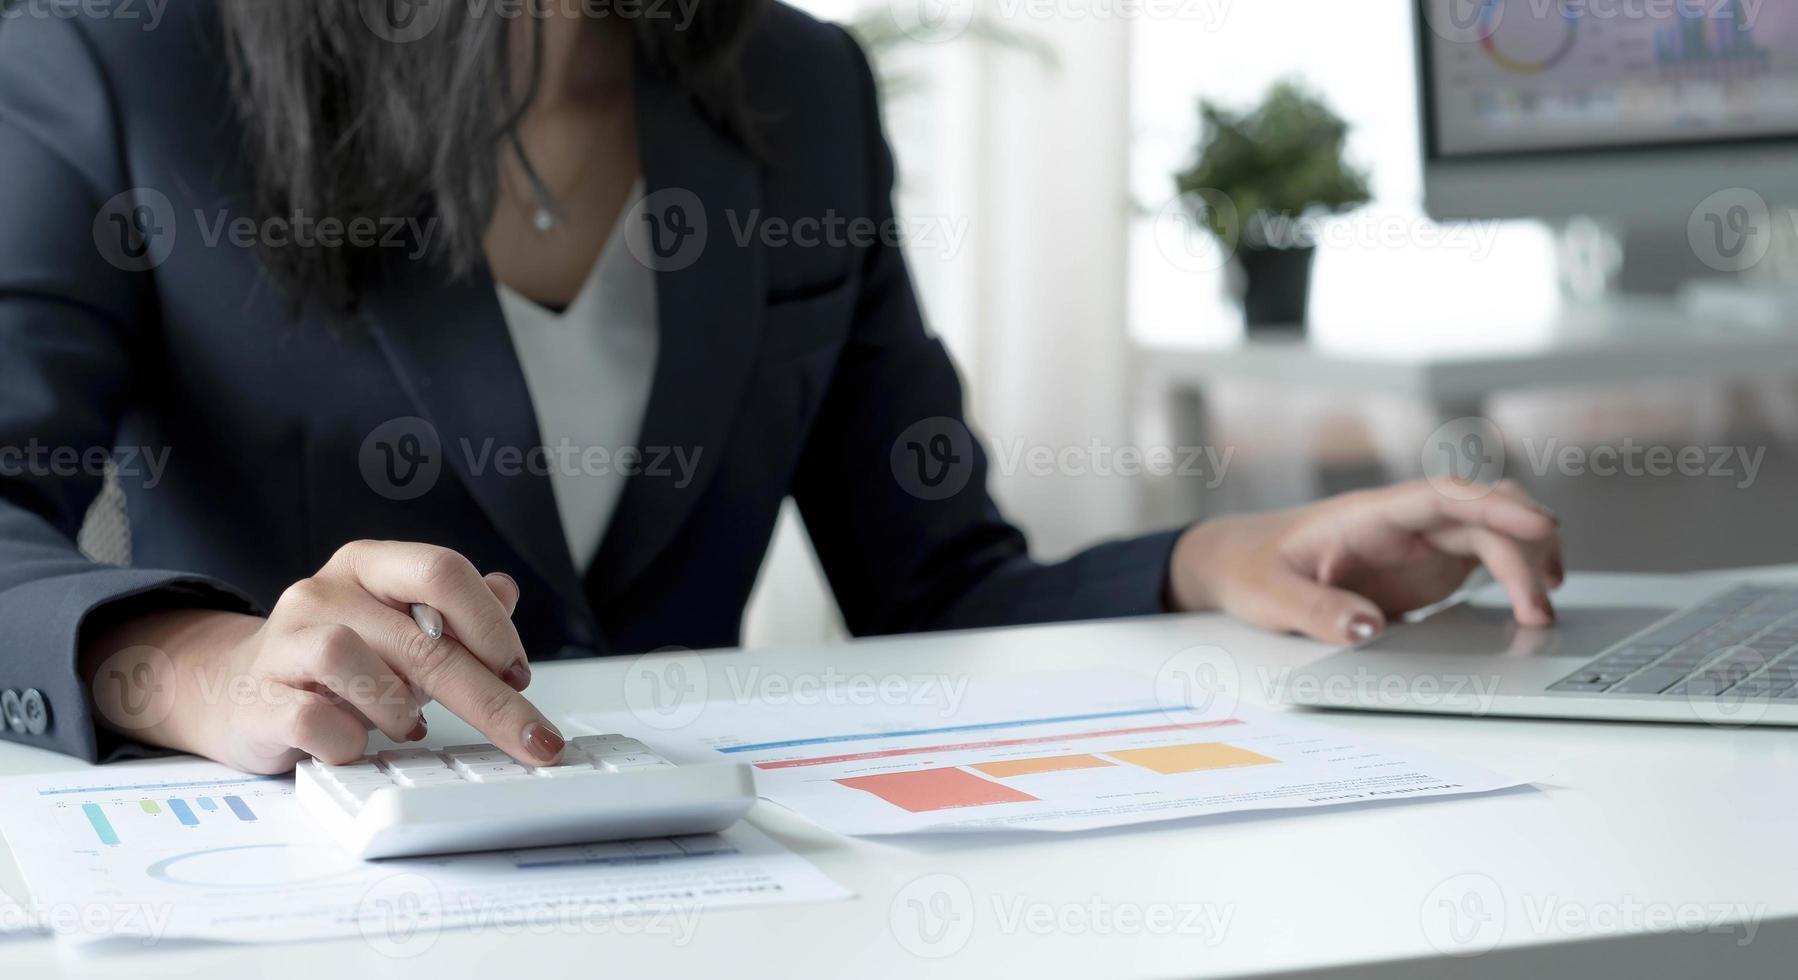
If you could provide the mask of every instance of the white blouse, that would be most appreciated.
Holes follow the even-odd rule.
[[[659,336],[654,272],[635,259],[625,243],[626,220],[644,192],[639,180],[585,284],[568,308],[558,314],[499,284],[499,302],[532,399],[559,515],[576,572],[585,574],[596,555],[631,470],[647,409],[658,353]]]

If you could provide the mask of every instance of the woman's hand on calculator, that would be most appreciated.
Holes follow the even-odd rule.
[[[511,616],[519,597],[519,586],[502,572],[483,576],[465,557],[447,549],[420,543],[360,541],[342,547],[318,573],[287,588],[267,618],[212,611],[186,610],[154,613],[110,629],[85,646],[81,660],[101,718],[116,731],[142,741],[203,755],[254,773],[284,772],[306,756],[342,763],[364,756],[370,728],[398,741],[418,741],[427,735],[421,705],[436,699],[519,762],[554,765],[563,755],[563,737],[520,692],[531,682],[528,660]],[[445,620],[440,637],[421,631],[409,611],[412,603],[429,603]]]

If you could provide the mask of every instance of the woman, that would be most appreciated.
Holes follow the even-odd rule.
[[[527,699],[530,652],[730,646],[783,498],[795,497],[849,627],[862,634],[1221,608],[1267,627],[1340,643],[1374,636],[1390,615],[1444,598],[1481,562],[1507,588],[1520,623],[1546,626],[1561,570],[1555,519],[1513,487],[1459,501],[1419,483],[1097,547],[1058,565],[1035,564],[985,492],[986,461],[961,424],[961,392],[944,349],[927,333],[892,234],[891,171],[867,63],[847,35],[784,7],[729,0],[694,5],[514,4],[469,0],[193,0],[151,29],[123,18],[12,16],[0,32],[0,446],[30,447],[0,474],[0,685],[17,704],[9,736],[97,761],[150,745],[196,752],[254,772],[280,772],[308,754],[339,762],[362,754],[370,727],[401,741],[426,737],[420,703],[437,699],[523,762],[556,763],[563,738]],[[133,522],[133,568],[94,564],[72,544],[108,457],[115,461]],[[834,220],[846,240],[811,246],[756,230]],[[443,635],[422,633],[407,610],[419,602],[441,611]]]

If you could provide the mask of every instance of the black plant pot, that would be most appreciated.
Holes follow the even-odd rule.
[[[1244,245],[1239,248],[1236,256],[1245,280],[1243,303],[1246,328],[1252,333],[1303,331],[1306,318],[1315,248],[1311,246],[1286,248]]]

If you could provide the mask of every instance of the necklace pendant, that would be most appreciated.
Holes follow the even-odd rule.
[[[554,212],[546,207],[539,207],[534,214],[533,223],[537,231],[541,233],[548,233],[560,226],[560,220]]]

